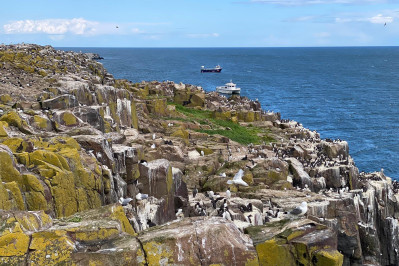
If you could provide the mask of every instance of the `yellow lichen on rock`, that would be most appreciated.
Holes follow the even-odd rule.
[[[0,96],[0,101],[2,104],[6,104],[10,102],[11,100],[12,102],[12,97],[8,94],[4,94]]]
[[[14,168],[13,160],[7,152],[0,152],[0,176],[3,182],[10,182],[14,181],[18,183],[18,184],[22,184],[22,178],[20,174],[17,169]]]
[[[1,143],[9,147],[13,153],[19,153],[25,151],[27,147],[27,143],[24,139],[14,137],[16,138],[8,138]]]
[[[260,265],[268,265],[272,266],[276,265],[295,266],[296,264],[295,258],[292,255],[289,245],[282,243],[283,244],[278,243],[275,239],[272,239],[256,245],[256,249],[258,254]]]
[[[12,207],[12,203],[9,198],[9,194],[8,192],[2,183],[0,177],[0,209],[7,210],[11,210],[13,206]]]
[[[151,241],[146,243],[145,244],[144,242],[143,247],[147,255],[147,261],[148,265],[159,265],[163,264],[165,265],[174,263],[174,258],[173,260],[174,255],[173,250],[170,250],[168,245],[163,244],[155,241]]]
[[[62,120],[63,118],[64,125],[69,126],[73,126],[78,124],[77,119],[72,113],[68,112],[64,112],[63,115]]]
[[[19,210],[25,210],[25,208],[24,201],[22,196],[21,191],[18,185],[15,181],[13,181],[11,182],[5,183],[4,186],[7,189],[12,193],[13,199],[14,199]]]
[[[44,129],[50,128],[49,127],[49,126],[51,127],[50,121],[47,119],[38,115],[33,116],[34,122],[37,128]]]
[[[122,230],[127,233],[131,235],[135,236],[136,234],[132,226],[126,216],[122,206],[118,205],[120,206],[113,206],[111,212],[112,210],[110,217],[112,219],[118,220],[121,224],[122,226]]]
[[[4,121],[8,123],[8,125],[17,127],[21,132],[30,134],[31,133],[28,129],[27,130],[28,126],[27,122],[20,117],[17,112],[13,111],[11,111],[6,114],[0,117],[0,121]]]
[[[317,266],[339,266],[343,265],[343,261],[344,257],[341,253],[336,250],[321,250],[314,253],[314,259],[311,261],[314,261],[314,265]]]
[[[8,233],[0,236],[0,257],[7,256],[21,256],[27,253],[30,239],[28,235],[24,234],[21,229],[21,231],[17,232]]]
[[[115,237],[119,235],[119,230],[115,228],[93,228],[93,230],[85,230],[77,232],[76,232],[75,236],[77,241],[88,242],[114,238]]]
[[[8,123],[4,122],[5,121],[0,121],[0,137],[8,137],[8,135],[5,129],[5,127],[8,127]]]
[[[29,254],[29,258],[28,258],[32,265],[55,265],[62,264],[67,265],[71,263],[71,255],[74,249],[74,245],[72,240],[66,235],[66,231],[62,230],[56,230],[52,231],[47,231],[37,232],[32,235],[32,240],[29,246],[30,251]]]
[[[42,150],[37,150],[29,154],[29,159],[31,164],[38,165],[43,165],[43,162],[45,162],[55,166],[61,169],[65,169],[63,167],[68,165],[66,163],[62,164],[58,156],[53,152]]]
[[[40,211],[38,212],[19,212],[14,214],[14,217],[16,221],[20,224],[23,231],[36,231],[41,229],[50,227],[51,226],[53,222],[50,216],[48,216],[44,211]]]

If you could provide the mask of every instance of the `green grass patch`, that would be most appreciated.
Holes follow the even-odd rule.
[[[197,130],[198,132],[205,133],[212,135],[218,134],[229,138],[232,140],[242,144],[258,144],[264,141],[267,142],[275,141],[266,132],[262,131],[262,129],[252,126],[245,127],[231,121],[225,120],[221,120],[212,118],[212,111],[196,109],[194,108],[188,108],[181,105],[175,105],[177,111],[181,113],[187,117],[187,121],[191,122],[196,121],[203,125],[207,124],[215,129],[204,130],[204,129]]]

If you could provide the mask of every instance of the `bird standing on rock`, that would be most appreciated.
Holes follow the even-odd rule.
[[[307,202],[302,202],[301,205],[293,209],[289,214],[295,216],[300,216],[304,215],[307,211],[308,210],[307,206]]]
[[[132,200],[133,202],[133,199],[129,197],[130,198],[125,198],[121,197],[119,200],[119,203],[123,206],[127,206]]]
[[[184,217],[184,213],[183,215],[182,209],[178,209],[177,214],[176,212],[176,217],[179,219],[183,219]]]
[[[230,199],[231,195],[231,192],[229,187],[226,191],[226,199]]]
[[[193,190],[193,198],[195,198],[198,192],[198,190],[195,185],[195,188]]]
[[[136,196],[136,199],[140,201],[141,200],[143,200],[148,198],[148,194],[143,194],[139,192]]]

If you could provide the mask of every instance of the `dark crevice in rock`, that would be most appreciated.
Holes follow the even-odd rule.
[[[147,255],[142,242],[141,241],[137,236],[136,238],[137,240],[140,245],[142,251],[144,255],[145,263],[144,265],[146,266],[150,265],[148,263]]]
[[[197,242],[198,251],[197,256],[201,264],[201,266],[205,265],[204,264],[203,259],[204,261],[204,259],[201,254],[201,244],[199,238],[198,239],[197,226],[195,222],[192,224],[194,225],[195,235]]]

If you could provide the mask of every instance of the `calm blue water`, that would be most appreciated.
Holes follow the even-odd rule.
[[[215,86],[222,85],[232,79],[242,90],[241,94],[253,99],[258,98],[263,108],[281,112],[283,118],[293,119],[300,122],[306,127],[320,132],[322,138],[339,138],[349,141],[350,153],[361,171],[378,171],[383,167],[386,174],[392,177],[399,178],[399,96],[399,47],[353,47],[349,48],[63,48],[69,50],[98,53],[105,58],[101,63],[117,78],[122,78],[137,82],[144,80],[168,80],[198,85],[209,91],[214,90]],[[223,67],[222,73],[200,73],[200,66],[213,67],[218,64]]]

